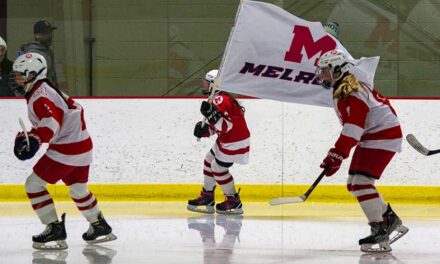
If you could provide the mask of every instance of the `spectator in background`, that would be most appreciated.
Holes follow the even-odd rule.
[[[54,51],[49,47],[52,45],[53,37],[53,31],[58,28],[54,26],[46,20],[40,20],[35,23],[33,28],[34,34],[34,41],[27,43],[22,46],[22,53],[37,53],[43,56],[46,60],[48,69],[47,70],[47,79],[48,79],[63,92],[68,92],[68,87],[66,82],[64,76],[61,64],[55,60]]]
[[[0,36],[0,96],[15,96],[11,89],[10,90],[9,81],[9,75],[12,69],[12,61],[10,61],[7,57],[7,45],[5,41]]]
[[[331,21],[327,23],[324,26],[325,31],[337,39],[339,38],[339,24],[336,22]]]

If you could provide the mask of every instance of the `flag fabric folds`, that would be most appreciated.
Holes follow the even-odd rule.
[[[254,1],[242,1],[238,9],[235,22],[233,27],[223,56],[218,79],[216,83],[218,89],[229,92],[260,98],[271,99],[280,101],[330,107],[333,105],[331,91],[321,87],[314,78],[318,59],[324,53],[336,48],[346,51],[354,65],[353,72],[359,80],[373,86],[374,75],[379,61],[379,57],[363,58],[355,61],[338,40],[325,32],[320,22],[310,22],[297,17],[277,6],[266,3]]]

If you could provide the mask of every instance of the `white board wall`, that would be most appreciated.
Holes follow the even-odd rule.
[[[203,157],[210,148],[214,139],[203,139],[198,143],[192,134],[194,125],[203,117],[199,114],[200,99],[183,98],[179,99],[148,98],[136,99],[77,99],[85,108],[86,122],[94,143],[94,162],[91,169],[90,182],[95,183],[201,183],[203,178],[201,174]],[[320,171],[319,165],[329,148],[333,146],[340,132],[341,127],[333,109],[255,99],[244,99],[240,100],[246,108],[246,117],[251,133],[251,150],[250,163],[246,165],[234,165],[231,171],[237,183],[262,184],[298,184],[311,183]],[[24,118],[28,126],[25,100],[21,99],[0,99],[0,138],[2,142],[0,146],[0,184],[23,184],[37,158],[45,152],[41,150],[32,160],[23,162],[16,159],[12,152],[15,135],[19,130],[18,117]],[[405,141],[402,152],[395,157],[381,179],[381,185],[440,185],[440,155],[425,157],[414,151]],[[440,100],[391,100],[401,120],[404,134],[413,133],[426,145],[433,148],[440,148]],[[347,170],[350,160],[346,160],[338,174],[324,180],[324,184],[345,184]]]

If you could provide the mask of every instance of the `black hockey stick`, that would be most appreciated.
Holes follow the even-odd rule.
[[[305,201],[309,196],[322,179],[325,175],[328,170],[329,169],[325,168],[314,182],[309,188],[302,196],[294,197],[285,197],[275,198],[269,201],[270,206],[271,205],[278,205],[290,203],[300,203]]]
[[[428,156],[440,153],[440,149],[434,150],[429,150],[420,143],[413,134],[408,134],[406,137],[408,143],[416,150],[423,155]]]

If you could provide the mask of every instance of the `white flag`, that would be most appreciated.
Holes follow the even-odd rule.
[[[359,80],[373,87],[373,80],[379,57],[365,58],[354,60],[340,42],[325,32],[320,22],[310,22],[297,17],[274,5],[266,3],[253,1],[242,1],[238,9],[236,19],[229,38],[222,61],[217,84],[220,90],[245,95],[288,102],[307,104],[332,107],[332,91],[325,89],[314,80],[318,58],[324,53],[337,48],[346,51],[355,66],[353,72]]]

